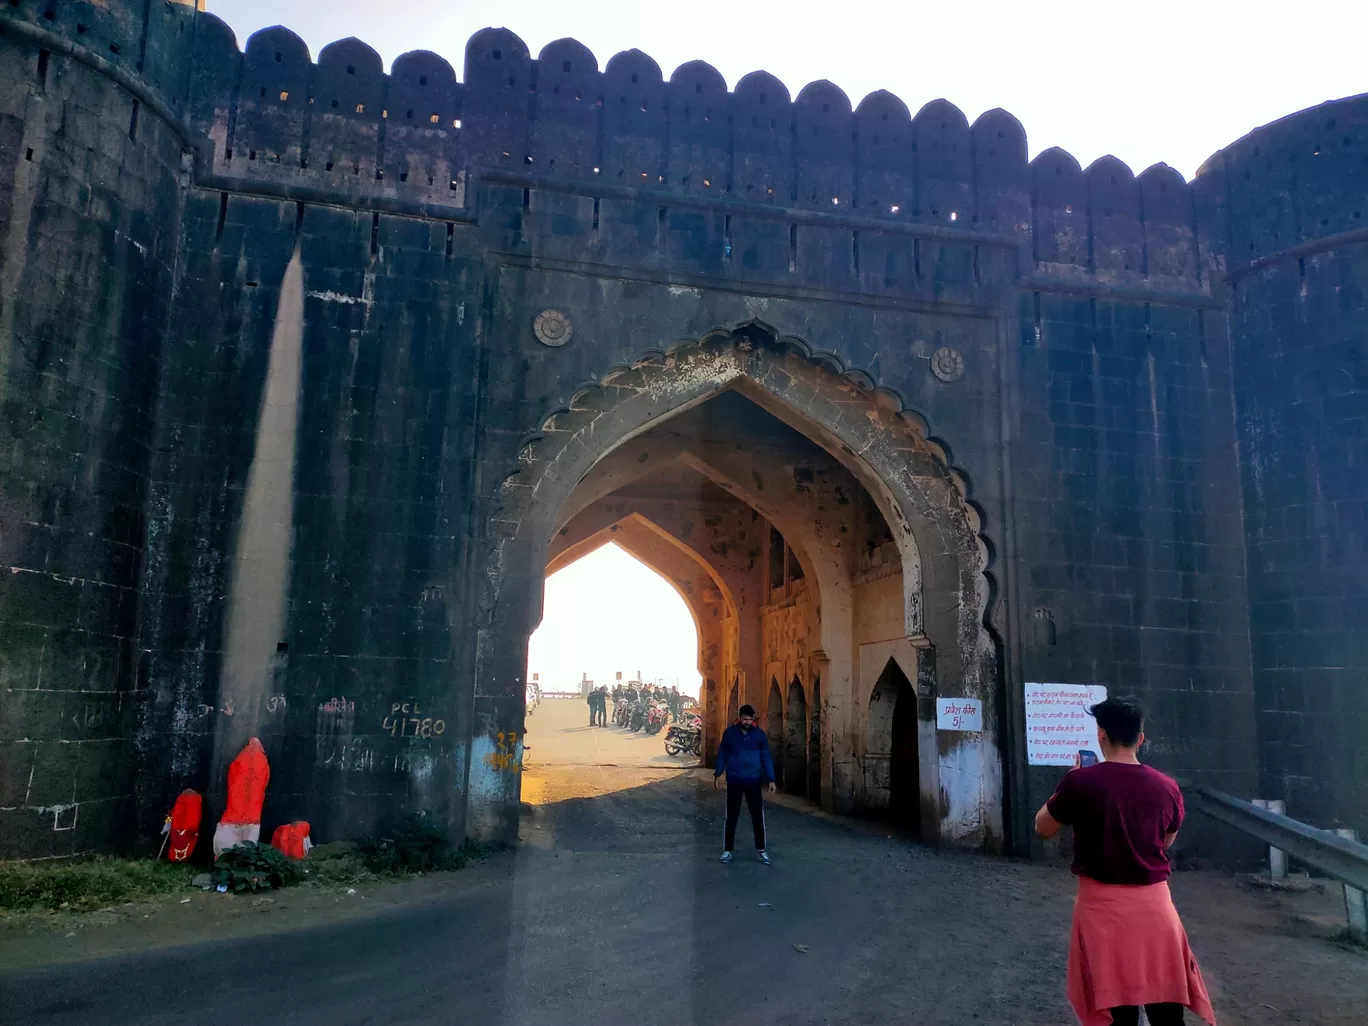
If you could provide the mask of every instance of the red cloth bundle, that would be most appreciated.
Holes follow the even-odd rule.
[[[310,827],[307,821],[297,821],[279,826],[272,833],[271,846],[293,859],[302,859],[308,854]]]
[[[192,789],[187,788],[178,796],[170,816],[169,843],[168,857],[170,861],[177,862],[188,861],[196,846],[201,823],[203,803],[201,795]]]
[[[1214,1026],[1215,1017],[1206,988],[1166,882],[1140,886],[1104,884],[1081,876],[1074,911],[1068,966],[1067,992],[1069,1001],[1083,1026],[1111,1026],[1111,1008],[1159,1003],[1181,1004]]]

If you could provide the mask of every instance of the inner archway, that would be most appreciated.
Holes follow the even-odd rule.
[[[479,678],[497,692],[500,631],[516,630],[521,595],[541,582],[522,570],[527,555],[582,516],[621,517],[641,513],[705,563],[732,595],[719,621],[717,660],[705,675],[724,682],[727,710],[704,710],[710,741],[745,701],[768,711],[769,680],[791,681],[784,700],[785,761],[789,788],[818,796],[832,811],[851,812],[864,796],[861,764],[868,691],[856,687],[870,673],[861,660],[880,647],[899,646],[929,653],[916,678],[928,697],[942,692],[984,698],[985,730],[944,738],[919,761],[916,789],[934,839],[973,846],[996,843],[1002,837],[1002,771],[997,752],[999,651],[985,621],[994,586],[985,573],[993,551],[979,536],[983,516],[968,498],[968,479],[951,466],[944,446],[930,439],[925,423],[861,375],[841,375],[797,339],[776,339],[752,324],[736,334],[721,331],[615,370],[547,418],[519,456],[521,471],[504,482],[491,563],[490,638],[479,645]],[[688,525],[670,509],[670,488],[696,489],[699,479],[731,496],[723,516],[702,515]],[[934,737],[933,701],[915,708],[919,733]],[[493,795],[496,783],[482,768],[471,794]],[[821,703],[801,683],[822,680]],[[483,761],[478,745],[469,762],[474,775]]]
[[[529,639],[528,680],[536,682],[543,693],[582,693],[585,681],[610,687],[618,680],[641,679],[678,687],[697,700],[702,682],[698,670],[698,619],[685,596],[681,594],[673,581],[655,565],[615,538],[601,541],[588,552],[559,558],[548,566],[542,621]]]
[[[547,774],[566,767],[610,766],[619,768],[672,769],[698,764],[691,746],[675,745],[672,753],[664,745],[668,723],[681,721],[698,702],[702,680],[699,670],[700,617],[680,583],[688,574],[669,558],[679,554],[672,547],[658,553],[635,530],[626,529],[586,538],[584,544],[563,548],[549,561],[542,622],[529,640],[525,726],[523,799],[533,804],[600,793],[611,786],[632,786],[623,775],[595,780],[585,773],[570,774],[556,786],[547,786]],[[620,728],[611,717],[629,699],[643,710],[657,709],[657,714]]]

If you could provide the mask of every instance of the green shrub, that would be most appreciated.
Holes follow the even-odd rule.
[[[239,893],[282,888],[298,882],[301,876],[300,867],[295,861],[271,846],[248,841],[228,848],[215,860],[212,875],[215,886],[225,886],[230,893]]]
[[[363,840],[358,846],[367,869],[374,873],[411,873],[461,869],[484,853],[484,847],[469,841],[453,847],[447,834],[420,818],[407,820],[389,835]]]
[[[181,890],[188,886],[194,870],[185,865],[151,860],[129,861],[105,858],[75,861],[47,861],[34,863],[0,862],[0,911],[20,911],[38,909],[92,910]]]

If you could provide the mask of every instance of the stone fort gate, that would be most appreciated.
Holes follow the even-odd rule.
[[[513,33],[488,29],[469,40],[461,77],[436,53],[406,53],[390,69],[360,40],[337,41],[316,56],[282,27],[238,43],[223,23],[185,3],[12,0],[0,10],[0,541],[0,856],[45,857],[147,844],[182,786],[206,790],[216,816],[225,762],[249,735],[262,737],[273,767],[266,819],[309,818],[320,838],[355,836],[417,811],[469,835],[510,837],[517,823],[526,647],[546,574],[611,537],[674,583],[697,621],[708,736],[747,700],[776,735],[784,786],[837,811],[894,814],[931,842],[1029,852],[1029,819],[1059,771],[1027,765],[1023,695],[1026,682],[1100,683],[1143,699],[1159,767],[1244,796],[1284,797],[1299,817],[1366,828],[1365,743],[1368,319],[1364,315],[1368,100],[1349,98],[1289,117],[1219,151],[1191,184],[1162,164],[1139,175],[1109,157],[1084,169],[1059,149],[1029,160],[1022,126],[1000,109],[969,123],[944,100],[916,112],[882,91],[852,103],[830,82],[789,91],[759,71],[728,87],[706,63],[663,71],[638,50],[599,61],[573,40],[551,43],[534,59]],[[938,730],[935,706],[946,697],[981,704],[982,730]]]

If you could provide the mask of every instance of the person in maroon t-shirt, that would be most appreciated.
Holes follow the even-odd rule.
[[[1111,698],[1088,709],[1097,722],[1099,743],[1105,762],[1069,771],[1035,818],[1039,836],[1052,839],[1065,825],[1074,827],[1074,873],[1080,878],[1069,961],[1069,999],[1084,1026],[1135,1026],[1142,1004],[1152,1026],[1175,1026],[1184,1022],[1184,1006],[1214,1023],[1209,1000],[1166,885],[1172,869],[1167,852],[1185,818],[1181,790],[1172,778],[1139,762],[1138,751],[1144,740],[1142,709],[1131,700]]]

